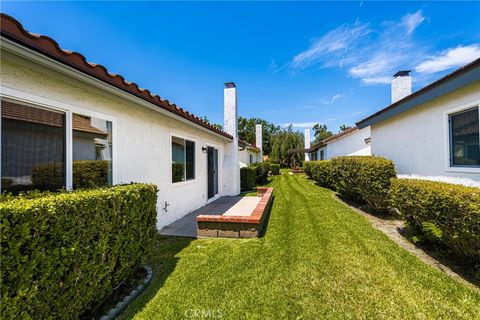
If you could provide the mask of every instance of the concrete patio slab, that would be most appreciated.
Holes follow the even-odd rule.
[[[160,235],[169,236],[189,237],[196,238],[197,236],[197,226],[196,217],[200,215],[223,215],[231,209],[237,212],[243,205],[242,203],[237,209],[233,209],[237,203],[242,202],[243,203],[242,199],[251,198],[259,198],[257,197],[251,197],[234,196],[230,197],[222,197],[188,214],[182,218],[162,228],[159,232]],[[251,206],[250,201],[246,200],[246,206]]]

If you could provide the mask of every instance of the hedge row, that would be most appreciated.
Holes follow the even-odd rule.
[[[252,167],[242,167],[240,170],[241,192],[250,191],[254,189],[256,185],[256,178],[257,180],[256,172],[256,168]]]
[[[378,210],[386,210],[389,206],[389,198],[390,180],[396,176],[394,164],[391,160],[375,156],[349,156],[345,157],[337,157],[332,159],[332,173],[335,187],[340,194],[355,199],[363,200],[372,208]]]
[[[462,186],[440,182],[405,179],[393,179],[390,195],[392,206],[398,209],[404,218],[419,230],[428,233],[454,251],[471,258],[480,264],[480,188]]]
[[[343,157],[336,157],[331,160],[309,161],[304,163],[305,172],[308,176],[316,181],[322,186],[336,190],[344,196],[357,200],[364,201],[374,209],[379,210],[384,210],[389,207],[388,194],[390,186],[390,179],[396,176],[396,174],[393,162],[384,158],[372,156],[345,156]]]
[[[260,163],[255,163],[250,166],[256,169],[256,177],[257,175],[256,183],[259,184],[264,184],[268,182],[268,177],[270,170],[270,163],[266,162],[258,162]]]
[[[318,182],[322,186],[327,188],[334,189],[333,169],[331,160],[320,160],[318,161],[313,161],[309,167],[311,178]]]
[[[1,314],[4,319],[34,319],[51,318],[76,319],[93,305],[109,294],[114,287],[127,278],[142,264],[156,232],[156,187],[152,185],[134,184],[101,189],[69,192],[28,199],[22,197],[0,203],[1,264]]]
[[[270,164],[270,170],[272,175],[279,175],[280,173],[280,164]]]

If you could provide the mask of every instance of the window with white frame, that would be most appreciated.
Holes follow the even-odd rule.
[[[174,183],[191,180],[195,180],[195,143],[196,142],[173,136],[171,142],[172,162],[172,183]]]
[[[449,143],[450,161],[450,166],[455,167],[480,167],[480,149],[479,145],[480,140],[479,119],[479,108],[477,105],[476,107],[450,114],[448,119],[449,125],[449,135],[450,139]]]
[[[320,150],[320,160],[324,160],[325,159],[325,155],[323,154],[325,154],[324,150]]]
[[[69,188],[73,186],[67,184],[67,175],[70,175],[72,183],[74,188],[93,188],[112,184],[112,122],[69,112],[1,100],[1,156],[2,160],[1,175],[1,191],[16,193],[35,189],[55,191],[64,188]],[[67,150],[72,150],[73,155],[69,158],[73,159],[72,166],[67,167]],[[67,137],[72,137],[72,149],[67,148]],[[67,126],[67,119],[72,119],[72,126]]]

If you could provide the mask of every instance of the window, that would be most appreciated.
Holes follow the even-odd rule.
[[[195,179],[195,142],[172,136],[172,181],[173,183],[191,180]]]
[[[108,185],[112,185],[112,122],[97,118],[76,114],[72,114],[72,127],[73,131],[72,135],[73,147],[73,188],[93,188]]]
[[[450,166],[467,167],[480,167],[480,153],[479,142],[480,138],[479,133],[479,108],[477,107],[449,115],[450,145]]]
[[[249,154],[249,160],[251,165],[254,161],[253,158],[253,155],[251,154]]]
[[[320,160],[324,160],[325,156],[324,155],[324,150],[321,150],[320,153]]]
[[[310,153],[310,160],[312,161],[316,161],[317,159],[317,152],[312,152],[314,153]]]
[[[66,118],[65,113],[3,101],[1,101],[1,129],[1,191],[16,193],[35,189],[56,191],[66,186],[65,172],[66,146]]]

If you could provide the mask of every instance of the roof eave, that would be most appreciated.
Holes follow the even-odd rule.
[[[472,67],[467,69],[460,69],[429,85],[396,102],[366,118],[356,123],[357,127],[361,129],[378,123],[425,103],[449,93],[474,83],[480,80],[480,58],[474,62]]]

